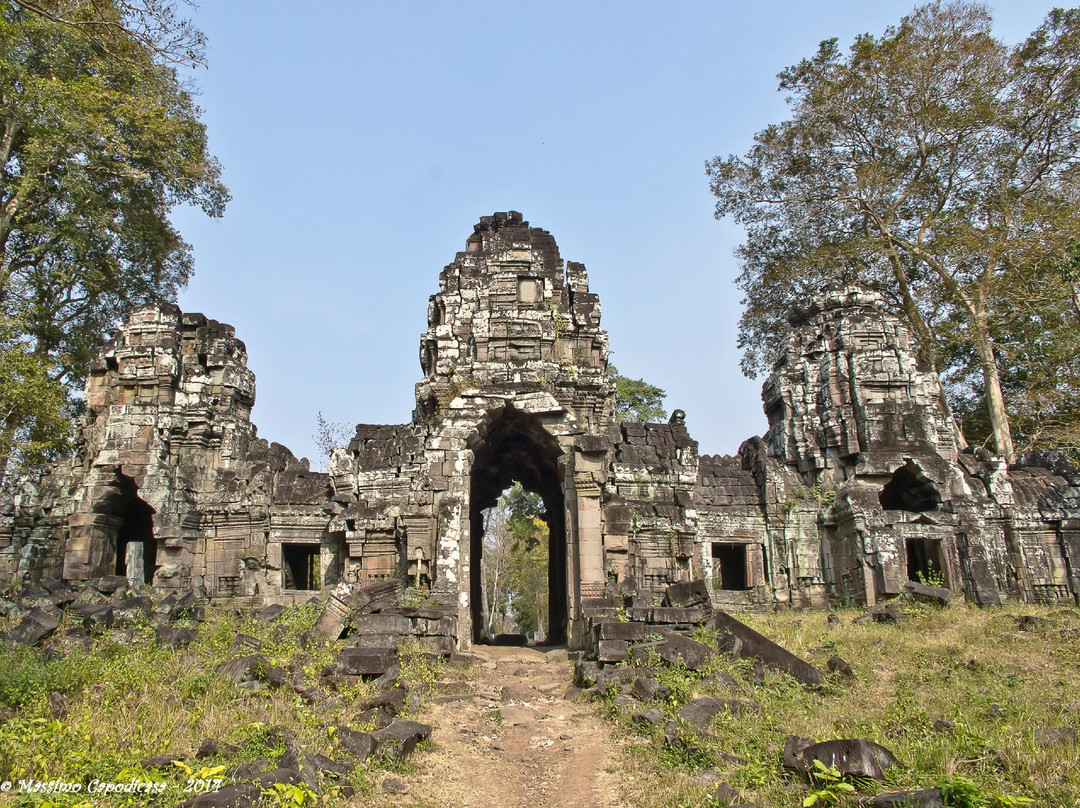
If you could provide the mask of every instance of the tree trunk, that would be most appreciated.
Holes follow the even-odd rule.
[[[11,419],[7,419],[0,428],[0,491],[4,490],[8,472],[10,465],[11,456],[14,449],[16,428],[15,424]]]
[[[974,346],[978,355],[984,380],[984,397],[988,412],[993,437],[998,454],[1009,463],[1015,462],[1015,453],[1008,416],[1006,411],[996,359],[983,312],[972,312],[972,327]]]
[[[933,371],[937,372],[936,351],[930,331],[914,299],[899,256],[894,245],[890,242],[887,232],[883,237],[891,267],[900,292],[902,305],[905,317],[915,336],[918,352],[917,357],[919,361]]]

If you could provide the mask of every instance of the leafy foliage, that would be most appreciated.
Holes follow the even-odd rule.
[[[178,204],[195,204],[212,216],[220,216],[228,199],[217,162],[209,155],[199,108],[160,48],[148,46],[146,29],[127,29],[134,5],[164,13],[170,8],[165,2],[128,3],[94,0],[24,4],[0,0],[0,316],[5,350],[14,350],[29,368],[4,390],[6,419],[2,424],[0,457],[25,448],[32,456],[37,450],[23,436],[34,432],[52,448],[62,447],[62,429],[44,429],[42,424],[67,415],[54,385],[43,399],[40,387],[26,379],[48,379],[64,388],[78,388],[91,358],[121,318],[136,305],[173,299],[192,271],[190,249],[169,221],[169,211]],[[43,417],[36,422],[24,414],[32,408]]]
[[[609,380],[616,386],[616,402],[615,415],[618,422],[652,423],[664,420],[668,416],[663,404],[666,394],[664,390],[641,379],[632,379],[620,374],[615,366],[609,363],[606,371]]]
[[[835,39],[823,42],[817,54],[781,72],[780,89],[789,94],[792,118],[757,133],[754,147],[743,157],[716,158],[707,165],[718,216],[731,216],[748,227],[738,284],[747,297],[739,331],[744,371],[751,375],[769,367],[788,327],[784,317],[790,306],[831,282],[859,281],[879,290],[912,328],[923,362],[950,373],[950,392],[962,410],[981,396],[996,449],[1009,460],[1015,454],[1009,419],[1021,409],[1021,393],[1035,395],[1040,383],[1054,387],[1036,361],[998,348],[1002,336],[1021,344],[1036,328],[1050,343],[1068,342],[1078,329],[1077,311],[1063,306],[1077,288],[1061,271],[1080,230],[1075,159],[1080,138],[1080,10],[1055,10],[1027,40],[1011,50],[991,35],[991,16],[981,4],[936,2],[919,7],[880,37],[860,35],[844,58]],[[1050,364],[1069,354],[1065,344],[1044,357]]]
[[[543,518],[544,506],[539,495],[526,490],[516,481],[499,499],[498,504],[487,513],[483,558],[487,606],[488,629],[491,633],[516,632],[535,637],[544,632],[549,612],[549,529]]]

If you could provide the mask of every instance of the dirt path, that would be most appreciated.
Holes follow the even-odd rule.
[[[597,717],[593,706],[571,697],[571,669],[564,649],[477,647],[472,652],[479,660],[477,679],[440,683],[439,692],[427,698],[429,706],[421,720],[434,726],[432,748],[411,759],[419,770],[402,777],[408,789],[400,795],[381,794],[387,806],[437,806],[441,808],[586,808],[611,808],[624,805],[619,793],[623,781],[617,761],[618,750],[607,724]]]

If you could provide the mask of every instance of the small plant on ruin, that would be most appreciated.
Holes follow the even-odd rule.
[[[317,795],[303,783],[274,783],[271,789],[262,793],[270,798],[270,805],[277,806],[281,808],[302,808],[317,805],[319,800]]]
[[[834,766],[827,766],[819,760],[813,760],[814,767],[810,772],[812,786],[802,804],[806,808],[820,804],[825,806],[838,804],[846,797],[856,792],[856,787],[845,779],[843,774]]]
[[[926,572],[919,571],[916,576],[919,583],[929,587],[941,588],[945,588],[945,580],[943,572],[935,567],[933,560],[928,560],[927,566],[928,568]]]

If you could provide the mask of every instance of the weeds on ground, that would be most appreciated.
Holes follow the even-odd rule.
[[[1080,611],[1013,604],[992,611],[956,605],[944,610],[925,608],[899,624],[853,623],[860,610],[840,611],[841,625],[829,624],[823,613],[797,612],[741,616],[750,626],[822,670],[833,654],[846,659],[855,674],[854,681],[831,675],[820,689],[806,688],[787,676],[766,671],[760,684],[754,684],[754,663],[717,654],[706,670],[697,673],[661,665],[657,678],[672,694],[664,703],[619,708],[617,686],[606,693],[602,708],[632,743],[636,768],[641,775],[659,770],[660,787],[642,796],[643,803],[656,806],[708,805],[706,780],[724,779],[761,808],[786,808],[803,804],[851,806],[878,791],[941,787],[951,808],[1011,808],[1034,805],[1080,808],[1080,761],[1072,744],[1040,744],[1035,734],[1039,728],[1080,728]],[[810,780],[782,769],[782,750],[789,734],[820,740],[860,736],[889,748],[899,760],[882,783],[829,778],[829,772],[818,772]],[[737,716],[725,711],[716,716],[707,732],[697,733],[678,723],[678,710],[699,694],[756,703],[762,710]],[[676,744],[664,740],[664,720],[652,728],[632,722],[633,713],[653,705],[678,727]],[[1036,615],[1051,622],[1037,631],[1018,631],[1020,615]],[[735,685],[722,685],[718,672],[734,678]],[[699,632],[694,639],[715,643],[706,633]],[[658,665],[653,657],[642,665]]]
[[[196,627],[196,640],[182,651],[157,646],[154,625],[147,619],[134,624],[131,636],[112,631],[96,638],[90,651],[74,645],[62,652],[0,645],[0,780],[15,784],[0,800],[0,806],[57,806],[106,805],[112,808],[177,805],[219,779],[226,785],[232,782],[228,774],[236,765],[266,759],[272,764],[284,751],[291,736],[309,753],[343,759],[328,725],[349,723],[360,700],[372,694],[369,684],[346,684],[313,703],[306,702],[288,686],[248,691],[216,672],[220,664],[251,652],[231,650],[238,634],[257,638],[270,665],[302,671],[313,685],[336,654],[333,644],[309,638],[322,604],[310,603],[287,609],[271,624],[224,608],[208,609],[208,621]],[[403,678],[414,685],[438,679],[438,664],[415,649],[406,649],[401,658]],[[134,781],[159,785],[161,793],[89,794],[89,784]],[[300,786],[276,789],[266,796],[272,803],[300,808],[315,804],[315,796]],[[364,763],[346,781],[361,797],[373,793],[374,764]],[[18,791],[19,780],[83,785],[80,793]],[[180,756],[186,764],[143,770],[138,762],[168,753]],[[195,762],[193,755],[207,737],[221,741],[221,753]],[[346,803],[341,788],[329,787],[320,798],[328,808]],[[68,703],[62,715],[54,715],[50,693],[63,693]]]

